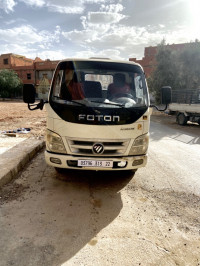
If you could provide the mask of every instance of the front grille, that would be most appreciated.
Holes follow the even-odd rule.
[[[67,141],[70,148],[72,154],[77,155],[96,156],[100,157],[101,155],[102,157],[109,156],[119,156],[123,155],[126,151],[127,148],[130,141],[129,139],[123,140],[97,140],[93,140],[89,139],[87,140],[77,139],[67,138]],[[103,144],[104,148],[104,152],[101,154],[97,154],[93,153],[92,148],[95,143],[99,143]]]

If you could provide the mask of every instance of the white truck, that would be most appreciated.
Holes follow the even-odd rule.
[[[191,90],[172,90],[172,101],[169,105],[168,110],[169,108],[169,113],[174,114],[175,112],[176,116],[176,120],[179,125],[186,125],[188,121],[198,123],[200,126],[200,87],[199,89]]]
[[[47,164],[55,167],[58,171],[63,168],[90,170],[135,170],[140,167],[144,167],[147,162],[147,152],[149,141],[149,128],[151,111],[148,90],[143,70],[141,66],[135,63],[127,61],[117,61],[106,59],[67,59],[58,63],[54,73],[47,102],[41,101],[35,105],[35,89],[33,85],[24,85],[23,94],[23,100],[27,103],[30,110],[46,107],[47,115],[47,122],[46,145],[45,157]],[[167,96],[168,91],[163,91]]]

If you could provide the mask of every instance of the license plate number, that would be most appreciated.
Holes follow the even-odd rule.
[[[108,168],[112,168],[113,166],[113,161],[109,161],[99,160],[95,161],[97,160],[78,160],[78,166],[87,167],[97,167]]]

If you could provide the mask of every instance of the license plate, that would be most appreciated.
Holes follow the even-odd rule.
[[[99,160],[95,161],[97,160],[78,160],[78,166],[87,167],[97,167],[108,168],[112,168],[113,166],[113,161]]]

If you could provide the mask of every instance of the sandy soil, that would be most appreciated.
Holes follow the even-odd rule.
[[[38,110],[32,111],[28,110],[27,104],[20,102],[1,101],[0,104],[0,131],[6,131],[11,130],[9,131],[15,130],[19,128],[29,128],[31,129],[30,133],[26,134],[20,134],[20,137],[34,137],[39,138],[43,137],[45,133],[46,123],[46,111],[44,110]]]

